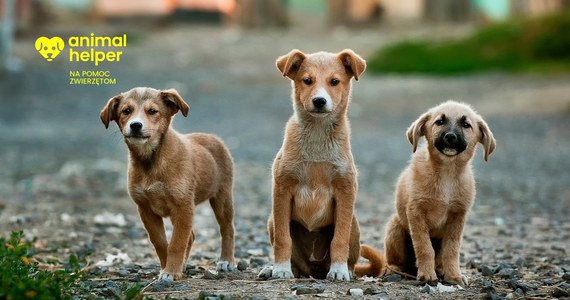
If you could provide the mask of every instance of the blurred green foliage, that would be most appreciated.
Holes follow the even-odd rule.
[[[430,41],[408,41],[400,42],[379,50],[368,62],[369,69],[375,73],[424,73],[446,75],[496,70],[512,72],[570,72],[570,10],[557,14],[535,19],[515,20],[482,28],[467,38],[459,40],[438,42]]]

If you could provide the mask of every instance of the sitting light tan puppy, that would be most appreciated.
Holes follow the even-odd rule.
[[[396,211],[387,225],[385,240],[385,251],[389,270],[417,274],[417,279],[432,283],[438,280],[437,273],[448,283],[466,285],[468,280],[460,274],[459,255],[466,215],[473,203],[475,196],[475,183],[471,163],[478,142],[484,146],[484,161],[495,150],[495,140],[486,122],[466,104],[448,101],[433,108],[421,116],[407,129],[407,136],[415,152],[408,167],[401,174],[396,187]],[[421,136],[425,136],[426,142],[416,151]]]
[[[112,120],[116,122],[129,149],[128,188],[131,197],[137,205],[139,214],[144,226],[160,260],[161,268],[160,280],[171,281],[181,276],[194,239],[193,220],[195,205],[205,201],[209,201],[219,225],[222,238],[221,256],[217,266],[218,271],[231,271],[234,263],[234,235],[232,194],[233,186],[233,160],[228,150],[220,139],[213,135],[201,133],[182,135],[175,131],[171,126],[172,117],[180,110],[185,117],[189,111],[189,106],[174,89],[162,90],[139,87],[111,98],[101,112],[100,117],[106,128]],[[165,217],[170,217],[173,227],[171,242],[167,242],[163,221]]]
[[[276,64],[282,75],[292,80],[294,113],[287,123],[283,144],[273,164],[273,208],[268,223],[268,229],[275,256],[275,263],[270,275],[275,278],[289,278],[305,276],[335,280],[350,280],[353,270],[359,275],[378,275],[383,266],[382,258],[374,248],[363,246],[363,255],[370,259],[370,264],[354,267],[360,254],[359,226],[354,213],[357,190],[357,175],[350,145],[350,129],[347,113],[351,95],[352,78],[358,80],[366,68],[365,60],[349,49],[336,53],[320,52],[306,55],[297,49],[277,59]]]

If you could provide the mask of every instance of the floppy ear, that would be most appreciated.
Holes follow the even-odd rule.
[[[296,49],[295,49],[285,55],[281,56],[276,60],[276,64],[277,68],[282,72],[283,77],[287,77],[293,80],[295,75],[298,71],[303,61],[306,57],[304,53]]]
[[[62,51],[64,47],[64,43],[62,39],[58,39],[57,44],[57,49],[61,51],[61,49]]]
[[[360,77],[366,69],[366,61],[357,54],[351,49],[345,49],[338,54],[338,57],[341,61],[344,66],[346,71],[349,76],[354,76],[355,80],[358,81]]]
[[[420,137],[421,137],[425,135],[425,130],[424,126],[427,121],[432,117],[429,113],[426,113],[421,116],[414,122],[411,124],[407,131],[407,137],[409,141],[412,145],[413,151],[414,153],[417,149],[417,146],[419,142]]]
[[[484,160],[487,161],[490,154],[495,150],[496,146],[496,141],[493,135],[485,121],[481,120],[478,123],[479,130],[481,134],[480,142],[484,147]]]
[[[168,89],[166,90],[161,91],[160,97],[164,100],[167,105],[167,106],[172,107],[175,109],[173,113],[173,115],[177,113],[179,109],[181,111],[184,117],[187,117],[190,108],[188,104],[186,103],[175,89]]]
[[[36,50],[40,51],[43,46],[43,43],[46,38],[45,37],[42,37],[38,38],[35,42],[35,46]]]
[[[108,127],[110,122],[112,121],[116,121],[118,120],[117,116],[117,112],[118,106],[122,98],[122,95],[117,95],[108,100],[108,101],[105,107],[101,110],[100,115],[101,120],[105,126],[106,130]]]

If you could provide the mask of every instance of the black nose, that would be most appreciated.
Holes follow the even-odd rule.
[[[130,124],[130,127],[132,131],[137,132],[141,130],[143,126],[144,125],[140,122],[134,122]]]
[[[319,109],[324,107],[326,104],[326,99],[321,97],[317,97],[312,100],[314,107]]]
[[[445,134],[444,137],[445,142],[449,143],[447,144],[452,144],[456,142],[458,138],[456,134],[451,132],[449,132]]]

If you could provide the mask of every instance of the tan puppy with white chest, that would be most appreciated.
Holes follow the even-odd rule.
[[[359,227],[354,212],[357,189],[357,174],[350,146],[350,129],[347,113],[351,95],[351,78],[358,80],[366,68],[366,62],[351,50],[345,50],[336,54],[324,52],[305,54],[298,50],[277,58],[276,65],[283,76],[292,80],[294,113],[287,123],[283,144],[273,164],[273,208],[268,223],[269,236],[274,249],[275,261],[271,276],[275,278],[289,278],[305,276],[335,280],[349,280],[360,252]],[[380,268],[381,262],[371,259],[370,269],[363,268],[361,273]]]
[[[106,128],[112,120],[116,122],[129,149],[128,190],[131,197],[137,205],[139,214],[144,226],[160,260],[161,268],[160,280],[171,281],[181,276],[194,239],[193,220],[195,205],[208,200],[219,224],[222,242],[221,255],[217,265],[218,271],[231,271],[234,264],[234,235],[232,194],[233,186],[233,160],[228,150],[220,139],[213,135],[201,133],[182,135],[175,131],[171,126],[172,117],[179,111],[186,117],[190,108],[175,89],[163,90],[139,87],[111,98],[101,112],[100,117]],[[163,221],[165,217],[170,217],[173,227],[171,242],[167,242]]]
[[[409,165],[400,176],[396,188],[396,206],[397,212],[393,215],[386,228],[385,249],[389,270],[400,271],[417,275],[418,280],[435,283],[438,274],[448,283],[463,285],[467,284],[467,279],[460,274],[459,253],[466,216],[475,199],[475,183],[471,164],[478,142],[484,146],[484,161],[495,149],[496,142],[486,122],[467,105],[450,100],[431,109],[416,120],[407,131],[407,137],[413,147],[413,155]],[[427,142],[418,148],[419,139],[424,135]]]

